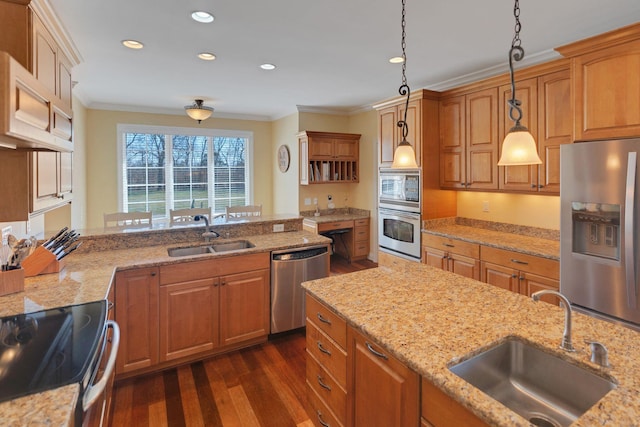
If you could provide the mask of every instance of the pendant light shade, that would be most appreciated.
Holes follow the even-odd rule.
[[[214,110],[212,107],[204,106],[203,104],[203,100],[197,98],[194,103],[195,104],[189,105],[184,107],[186,112],[188,116],[195,120],[199,123],[204,120],[208,119],[212,114]]]
[[[412,146],[410,144],[406,139],[402,139],[404,140],[399,144],[394,153],[394,158],[391,168],[417,168],[418,166],[415,159],[415,153]]]
[[[515,26],[515,33],[509,53],[509,65],[511,84],[511,91],[512,97],[508,101],[510,119],[514,121],[514,125],[510,130],[503,141],[500,160],[498,162],[498,166],[509,166],[541,164],[542,162],[538,155],[536,144],[533,137],[527,128],[519,123],[522,117],[521,102],[516,97],[513,61],[521,61],[524,57],[524,50],[521,46],[521,40],[519,34],[521,30],[519,0],[515,0],[514,8]]]

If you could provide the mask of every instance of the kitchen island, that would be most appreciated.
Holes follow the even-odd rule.
[[[86,243],[82,248],[67,258],[65,268],[58,273],[41,275],[25,279],[25,291],[0,297],[0,316],[7,316],[69,305],[80,304],[108,298],[116,272],[131,270],[143,267],[157,267],[197,260],[216,259],[227,259],[231,262],[234,257],[276,250],[329,243],[330,239],[301,230],[301,218],[274,217],[257,220],[228,222],[224,227],[214,223],[214,228],[224,236],[216,239],[215,244],[236,240],[239,236],[255,245],[248,249],[210,254],[169,257],[168,248],[193,246],[206,244],[201,236],[203,226],[192,226],[168,230],[160,229],[114,234],[102,234],[82,237]],[[36,425],[66,426],[73,424],[73,409],[79,395],[79,386],[74,384],[56,389],[0,403],[0,424],[13,426]],[[284,225],[285,232],[271,232],[274,223]]]
[[[371,338],[392,355],[487,424],[498,426],[530,426],[528,421],[449,371],[449,367],[511,337],[516,337],[552,352],[588,370],[613,379],[618,385],[573,424],[577,426],[609,425],[614,426],[636,426],[640,417],[640,365],[636,362],[640,349],[640,334],[629,329],[575,313],[573,319],[573,344],[579,350],[575,353],[561,352],[558,348],[563,333],[564,311],[550,304],[533,302],[530,298],[428,266],[380,256],[380,267],[347,275],[307,282],[303,285],[310,294],[345,319],[349,326]],[[603,368],[590,362],[587,339],[601,342],[608,348],[611,368]]]

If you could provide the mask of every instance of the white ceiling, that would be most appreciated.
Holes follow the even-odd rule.
[[[75,93],[86,107],[184,114],[182,107],[200,98],[216,109],[216,116],[264,119],[276,119],[295,112],[297,108],[352,112],[396,95],[401,82],[401,66],[388,63],[388,58],[401,54],[401,0],[106,0],[48,0],[79,51],[82,61],[73,71]],[[506,71],[509,48],[514,32],[513,1],[507,0],[406,0],[407,79],[411,89],[444,89],[473,78]],[[640,0],[531,0],[521,2],[522,43],[527,55],[518,67],[550,59],[555,47],[640,21]],[[212,24],[195,23],[189,16],[195,9],[208,11],[216,17]],[[144,49],[135,51],[124,48],[120,42],[125,39],[136,39],[146,44]],[[204,50],[218,55],[215,61],[202,61],[195,56]],[[265,62],[275,63],[278,68],[270,73],[257,67]]]

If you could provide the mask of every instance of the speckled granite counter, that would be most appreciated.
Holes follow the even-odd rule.
[[[371,336],[402,361],[492,426],[530,426],[529,422],[449,371],[448,367],[501,341],[510,336],[517,336],[538,346],[544,347],[592,371],[614,378],[618,385],[572,425],[577,426],[638,426],[640,417],[640,365],[637,358],[640,353],[640,333],[574,312],[573,342],[579,352],[571,354],[558,351],[563,331],[564,311],[559,307],[544,303],[536,303],[527,297],[418,263],[398,261],[394,267],[384,266],[369,270],[307,282],[303,286],[312,294],[331,307],[354,327]],[[584,339],[593,339],[603,343],[607,346],[612,367],[605,369],[589,362],[588,351]]]
[[[528,235],[520,234],[521,228],[506,228],[500,229],[484,228],[487,224],[483,221],[477,221],[477,225],[471,220],[460,218],[450,218],[445,220],[426,222],[421,232],[440,236],[448,237],[492,247],[514,251],[555,260],[559,260],[560,254],[560,243],[556,233],[552,230],[547,230],[528,228]]]
[[[315,225],[323,223],[354,220],[367,218],[370,216],[370,212],[366,210],[351,208],[340,208],[342,209],[324,210],[320,210],[320,216],[314,216],[314,211],[309,211],[301,212],[301,214],[304,218],[304,222],[310,224]]]
[[[66,267],[59,273],[42,275],[25,279],[25,291],[0,297],[0,316],[4,316],[105,299],[108,295],[115,271],[145,266],[156,266],[184,262],[197,259],[210,258],[232,257],[252,253],[330,243],[330,239],[304,231],[295,231],[241,236],[255,244],[254,248],[220,253],[178,257],[168,257],[167,247],[182,247],[203,244],[203,239],[198,237],[202,230],[196,230],[193,241],[127,249],[108,250],[98,244],[103,250],[85,253],[79,251],[68,257]],[[0,404],[0,424],[12,426],[40,425],[57,426],[66,426],[72,424],[73,410],[78,394],[78,385],[57,389],[6,402]],[[219,238],[215,243],[235,240]],[[142,233],[140,237],[144,239],[146,234]]]

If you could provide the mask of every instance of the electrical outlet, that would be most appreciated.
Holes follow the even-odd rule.
[[[284,232],[284,224],[273,224],[273,232]]]
[[[313,199],[313,204],[316,205],[318,204],[318,199],[319,198],[315,197]]]
[[[305,198],[304,201],[304,205],[307,206],[311,205],[311,198]]]
[[[490,211],[489,206],[489,201],[483,201],[482,204],[482,211],[484,212],[488,212]]]

